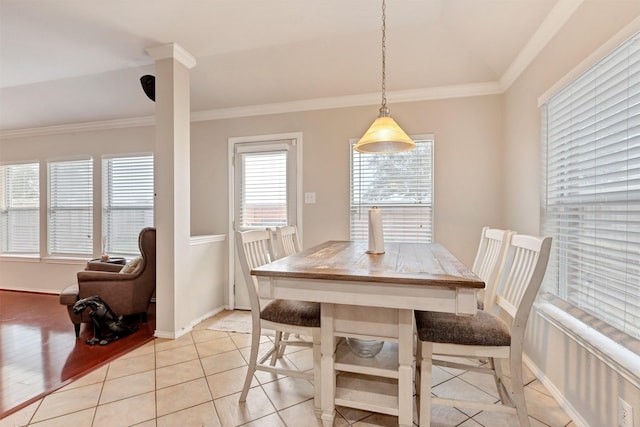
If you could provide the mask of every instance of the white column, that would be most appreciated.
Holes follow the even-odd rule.
[[[156,336],[166,338],[176,338],[182,335],[181,331],[184,326],[177,323],[179,309],[188,310],[188,301],[181,301],[181,288],[185,287],[188,276],[190,232],[190,78],[189,71],[196,63],[193,57],[176,43],[165,45],[147,49],[147,53],[155,60],[156,143],[154,158],[155,204],[154,208],[157,241],[156,280]]]

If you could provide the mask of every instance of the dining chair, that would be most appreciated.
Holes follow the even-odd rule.
[[[530,311],[546,270],[552,238],[515,234],[511,238],[504,263],[494,295],[495,313],[480,309],[475,316],[459,316],[455,314],[426,311],[415,311],[415,318],[421,356],[420,373],[416,386],[420,396],[419,410],[421,427],[428,426],[427,418],[421,415],[430,413],[432,404],[469,408],[481,410],[515,413],[521,427],[530,427],[524,395],[524,386],[522,376],[522,354],[525,330]],[[434,355],[488,359],[488,363],[482,366],[439,360],[439,365],[489,374],[493,375],[502,405],[431,396],[432,359]],[[512,392],[508,390],[504,382],[501,366],[502,361],[509,362]]]
[[[301,245],[297,228],[295,225],[289,225],[276,228],[277,257],[280,258],[293,254],[301,250]]]
[[[496,283],[499,277],[500,270],[504,261],[504,257],[512,236],[516,232],[488,227],[483,227],[478,248],[471,270],[481,279],[485,282],[485,289],[481,291],[477,292],[478,304],[478,308],[482,309],[486,307],[488,312],[493,308],[488,306],[492,304]]]
[[[250,273],[253,268],[272,262],[274,257],[272,230],[263,230],[236,231],[236,245],[241,268],[247,285],[251,308],[252,324],[251,350],[249,364],[243,388],[239,400],[245,402],[255,371],[262,371],[299,378],[314,380],[315,410],[320,411],[320,303],[278,299],[265,301],[258,296],[257,279]],[[311,346],[313,353],[313,373],[303,372],[276,365],[277,360],[282,357],[281,346]],[[258,360],[258,355],[262,328],[275,331],[276,338],[269,351]],[[283,332],[287,336],[293,335],[311,337],[311,341],[306,340],[282,338]],[[265,363],[270,358],[270,364]]]
[[[301,250],[301,245],[298,233],[297,226],[293,225],[287,225],[287,226],[276,227],[276,256],[278,259],[298,252]],[[280,345],[280,348],[278,358],[283,355],[286,348],[286,342],[289,338],[289,334],[285,333],[281,338],[283,339],[283,345]]]

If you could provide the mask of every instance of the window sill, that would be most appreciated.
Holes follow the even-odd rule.
[[[40,255],[24,254],[2,254],[0,257],[0,262],[4,261],[5,262],[18,262],[33,263],[37,263],[41,261]]]
[[[86,264],[88,260],[87,258],[69,257],[44,257],[43,259],[46,263],[51,264],[82,264],[82,265]]]
[[[610,367],[636,387],[640,388],[640,355],[627,348],[571,315],[557,306],[547,302],[540,302],[535,305],[536,311],[546,320],[573,339],[585,349]]]

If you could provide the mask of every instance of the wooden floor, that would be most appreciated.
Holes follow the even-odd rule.
[[[92,327],[88,324],[82,324],[79,340],[75,338],[74,329],[67,313],[66,307],[59,304],[59,297],[55,295],[6,291],[0,290],[0,419],[92,370],[153,339],[153,334],[155,327],[155,304],[151,304],[147,325],[140,325],[138,332],[103,346],[98,345],[92,346],[86,344],[85,340],[93,336]]]

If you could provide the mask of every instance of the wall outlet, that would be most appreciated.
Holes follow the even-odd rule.
[[[305,192],[304,195],[305,204],[315,204],[316,202],[316,193],[314,192]]]
[[[623,398],[618,397],[618,427],[633,427],[633,409],[631,405],[622,399]]]

